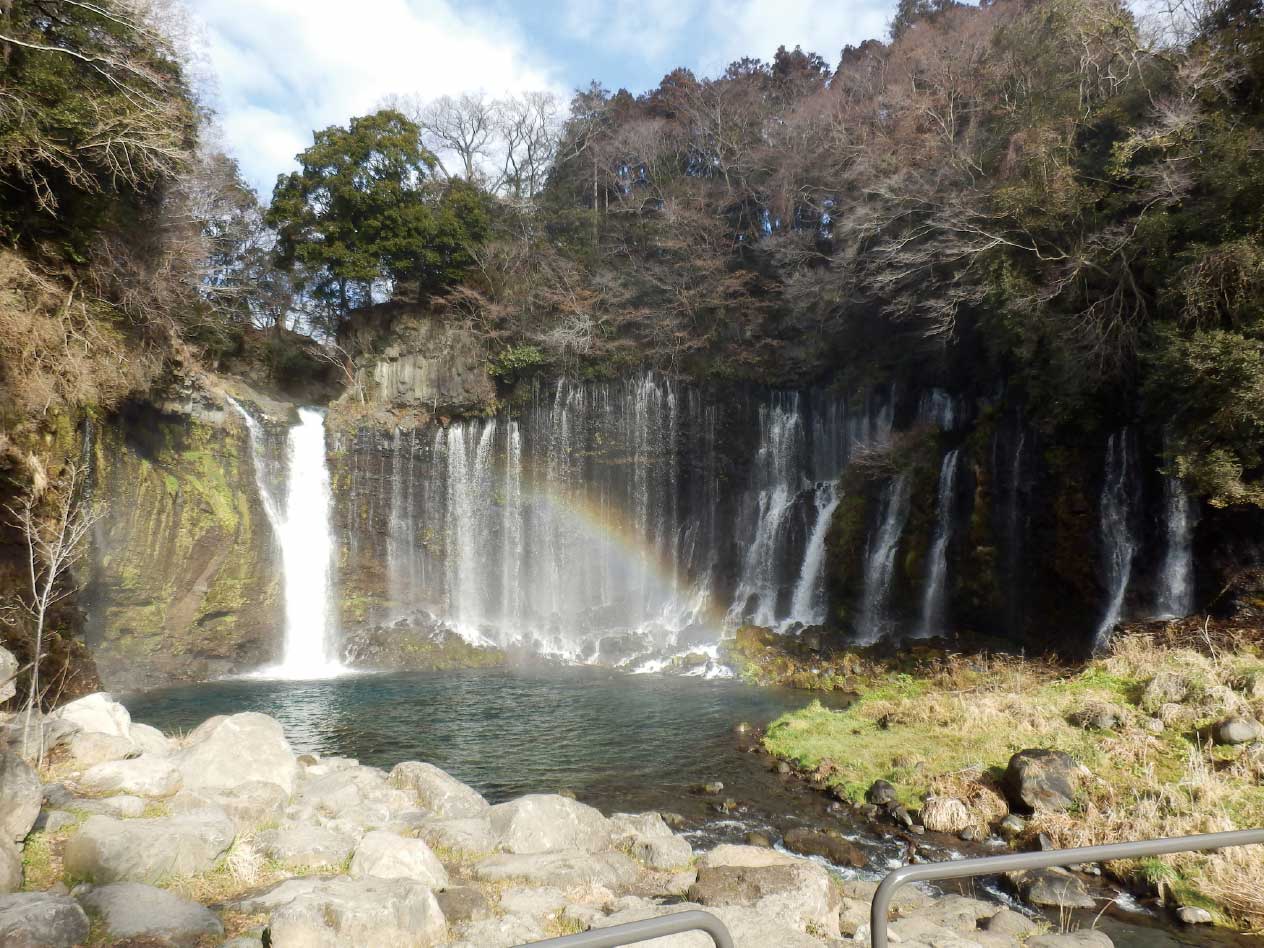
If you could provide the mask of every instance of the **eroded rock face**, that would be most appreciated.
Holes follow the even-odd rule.
[[[95,888],[81,897],[82,904],[92,915],[101,919],[107,936],[119,942],[133,940],[156,946],[192,946],[200,944],[203,938],[223,938],[223,927],[217,916],[208,909],[197,903],[166,890],[134,882],[122,882]]]
[[[271,943],[276,948],[336,948],[372,945],[388,945],[403,948],[429,948],[442,940],[446,932],[446,921],[431,889],[412,880],[354,879],[339,877],[322,882],[297,895],[272,913],[269,928]]]
[[[1068,755],[1063,752],[1043,749],[1022,750],[1011,757],[1002,781],[1002,789],[1011,806],[1019,811],[1030,813],[1039,810],[1064,811],[1072,806],[1080,774],[1079,765]]]
[[[207,810],[180,816],[146,820],[120,820],[105,816],[91,816],[67,843],[63,861],[67,872],[73,876],[102,883],[121,881],[156,882],[168,877],[192,875],[209,869],[230,846],[235,836],[235,827],[222,811]]]
[[[391,786],[409,793],[419,806],[439,818],[464,818],[486,816],[490,805],[480,794],[432,764],[409,761],[398,764],[391,770],[388,781]]]
[[[22,841],[30,831],[40,811],[43,798],[43,788],[35,771],[15,753],[0,752],[0,839],[17,843]]]
[[[279,723],[266,715],[253,712],[245,712],[224,718],[201,739],[194,741],[197,731],[190,738],[190,745],[171,758],[182,776],[184,787],[195,790],[228,790],[253,781],[273,782],[288,794],[293,792],[298,770],[296,759]]]
[[[40,892],[30,892],[0,896],[0,944],[10,948],[72,948],[86,941],[89,937],[90,925],[87,915],[76,901],[68,895]]]
[[[557,850],[578,850],[588,852],[598,852],[611,848],[613,832],[612,824],[597,809],[559,795],[530,794],[515,800],[492,807],[488,815],[500,848],[506,852],[519,854],[540,853]]]

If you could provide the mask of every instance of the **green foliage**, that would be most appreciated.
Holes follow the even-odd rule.
[[[535,345],[523,344],[508,347],[498,355],[489,368],[489,373],[503,382],[513,382],[532,375],[550,363],[549,359],[541,349]]]

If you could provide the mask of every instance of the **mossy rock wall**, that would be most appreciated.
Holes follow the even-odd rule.
[[[92,449],[93,500],[103,511],[93,542],[91,581],[85,594],[88,638],[106,688],[125,689],[207,679],[257,666],[276,656],[281,630],[280,575],[275,563],[274,539],[256,489],[249,436],[243,425],[212,405],[173,415],[148,406],[133,406],[99,426]]]

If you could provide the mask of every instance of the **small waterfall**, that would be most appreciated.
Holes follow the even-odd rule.
[[[279,546],[284,595],[284,630],[281,662],[258,673],[270,677],[301,679],[328,677],[344,670],[334,655],[332,608],[333,541],[330,520],[332,496],[326,453],[324,412],[311,408],[299,408],[299,423],[288,430],[283,503],[279,503],[273,488],[263,427],[231,396],[228,403],[242,416],[250,435],[255,477],[260,499]]]
[[[1119,622],[1132,571],[1137,544],[1132,525],[1134,461],[1129,432],[1127,428],[1109,437],[1106,452],[1105,475],[1101,497],[1101,537],[1104,556],[1104,579],[1108,595],[1107,606],[1095,636],[1098,649],[1108,642],[1115,625]]]
[[[917,418],[918,424],[934,426],[941,431],[950,431],[955,429],[960,415],[956,398],[943,389],[934,388],[924,392],[919,399]]]
[[[840,500],[834,482],[823,482],[817,486],[816,497],[817,517],[807,546],[801,571],[793,595],[791,607],[791,618],[807,625],[818,625],[827,619],[827,608],[824,578],[825,550],[825,541],[832,518]]]
[[[910,511],[911,479],[906,471],[891,480],[883,491],[878,530],[868,543],[860,617],[857,629],[859,642],[870,645],[882,637],[888,624],[887,608],[894,572],[895,560],[901,537]]]
[[[944,620],[947,565],[947,550],[952,537],[955,507],[954,502],[955,485],[959,459],[959,449],[953,449],[945,455],[938,480],[936,515],[937,521],[929,559],[929,567],[923,599],[919,636],[929,637],[943,630]]]
[[[1155,617],[1167,619],[1185,617],[1194,611],[1194,596],[1192,539],[1194,523],[1193,505],[1179,478],[1167,475],[1164,481],[1166,547],[1159,576]]]

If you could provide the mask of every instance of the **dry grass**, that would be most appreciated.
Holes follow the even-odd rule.
[[[1257,697],[1264,662],[1250,642],[1238,637],[1231,645],[1189,634],[1170,638],[1142,635],[1120,638],[1111,653],[1076,670],[1012,658],[946,657],[918,676],[892,675],[877,681],[851,708],[835,713],[817,705],[775,721],[765,740],[770,750],[813,771],[826,759],[832,763],[831,783],[856,800],[874,778],[889,779],[908,805],[930,795],[959,797],[981,823],[993,823],[1007,811],[995,783],[1011,754],[1027,747],[1048,747],[1068,752],[1091,770],[1073,812],[1040,815],[1029,821],[1029,833],[1047,832],[1060,847],[1264,826],[1264,750],[1215,747],[1205,738],[1209,725],[1229,714],[1252,714],[1264,720],[1264,698]],[[1109,867],[1119,876],[1159,887],[1175,902],[1204,905],[1234,923],[1264,931],[1264,853],[1257,848],[1210,854],[1184,854]],[[1119,721],[1113,729],[1095,732],[1073,724],[1087,711],[1110,710]],[[1181,693],[1180,701],[1156,704],[1156,690],[1146,691],[1155,679]],[[1161,708],[1166,727],[1159,730],[1152,719]]]

